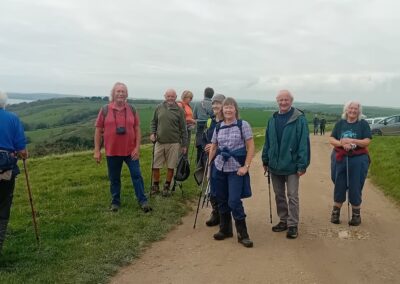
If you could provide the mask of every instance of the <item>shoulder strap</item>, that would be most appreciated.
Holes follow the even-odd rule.
[[[222,128],[228,128],[236,126],[240,129],[241,137],[244,140],[242,127],[243,123],[241,122],[244,122],[240,119],[238,119],[236,124],[230,125],[225,127],[225,126]],[[216,135],[218,135],[218,133],[221,127],[221,122],[218,122],[216,125],[215,130],[216,128]]]
[[[108,113],[108,104],[107,104],[103,106],[102,109],[103,118],[105,119]],[[135,116],[136,114],[136,109],[133,105],[129,104],[127,105],[129,106],[131,110],[133,115]]]
[[[102,107],[102,114],[104,119],[105,119],[108,113],[108,104],[107,104],[103,106]]]

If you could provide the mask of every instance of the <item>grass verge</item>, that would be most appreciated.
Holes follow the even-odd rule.
[[[145,215],[140,209],[135,197],[127,168],[124,167],[122,175],[122,208],[117,214],[107,210],[110,203],[109,187],[105,160],[99,165],[94,164],[91,151],[27,160],[32,192],[40,230],[41,244],[39,249],[36,244],[25,183],[24,174],[18,176],[8,233],[0,261],[0,283],[104,283],[121,267],[139,256],[142,250],[151,243],[164,237],[169,230],[180,222],[181,218],[190,208],[190,202],[196,194],[197,188],[191,178],[185,183],[183,197],[179,189],[171,198],[156,197],[149,200],[155,211]],[[151,160],[151,147],[145,144],[141,152],[141,167],[145,181],[149,181]],[[149,184],[145,184],[148,193]]]
[[[375,184],[381,188],[385,194],[391,197],[400,205],[400,137],[395,137],[383,136],[385,137],[374,136],[374,137],[369,147],[371,160],[369,175],[373,182]]]

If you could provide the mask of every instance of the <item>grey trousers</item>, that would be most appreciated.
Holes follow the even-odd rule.
[[[276,201],[277,213],[279,217],[281,222],[287,223],[288,227],[293,226],[298,226],[299,220],[299,197],[298,193],[299,183],[299,175],[295,174],[284,176],[286,175],[275,175],[271,173],[271,177]]]

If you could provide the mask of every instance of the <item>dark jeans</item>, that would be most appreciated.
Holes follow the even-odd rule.
[[[15,177],[13,177],[10,181],[2,180],[0,182],[0,219],[3,220],[8,220],[10,216],[10,211],[12,203],[13,197],[13,193],[15,186]]]
[[[144,184],[143,179],[141,174],[139,160],[132,160],[130,156],[107,156],[108,173],[110,182],[110,190],[112,197],[112,204],[120,205],[121,203],[120,197],[121,185],[121,173],[123,162],[125,162],[129,169],[133,186],[135,191],[136,196],[140,204],[147,202],[147,198],[144,193]]]

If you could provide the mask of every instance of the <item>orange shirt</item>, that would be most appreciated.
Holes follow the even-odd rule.
[[[184,110],[185,114],[186,123],[189,125],[191,125],[193,124],[192,119],[193,121],[193,113],[192,109],[189,104],[187,104],[182,101],[177,104]]]
[[[130,107],[125,103],[125,107],[118,111],[113,102],[108,105],[108,112],[105,119],[104,118],[102,108],[100,110],[95,125],[96,127],[104,129],[103,134],[104,144],[106,156],[129,156],[136,146],[136,139],[135,126],[139,127],[140,122],[138,112],[134,116]],[[116,127],[125,127],[125,134],[120,135],[116,133]]]

